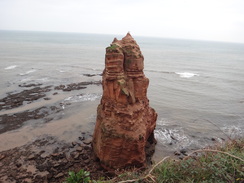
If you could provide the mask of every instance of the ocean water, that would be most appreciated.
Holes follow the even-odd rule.
[[[156,160],[175,151],[182,149],[192,150],[210,145],[217,142],[221,142],[225,139],[243,137],[244,133],[244,44],[200,41],[169,39],[134,36],[144,56],[144,73],[149,79],[148,97],[151,105],[158,113],[157,127],[155,131],[155,136],[158,142],[155,155]],[[24,89],[17,86],[21,84],[40,83],[44,86],[66,84],[84,81],[101,81],[101,74],[104,68],[104,62],[105,48],[112,42],[114,37],[121,39],[122,35],[104,35],[69,33],[32,32],[10,31],[0,31],[0,98],[6,97],[8,92],[18,92]],[[82,131],[92,132],[96,118],[96,108],[100,101],[103,87],[92,85],[83,90],[68,92],[61,92],[57,95],[48,94],[51,99],[47,101],[39,100],[15,109],[0,111],[0,115],[5,114],[11,114],[43,106],[61,103],[63,111],[55,116],[50,122],[45,123],[41,120],[31,120],[25,123],[21,128],[0,134],[0,150],[4,150],[21,145],[34,139],[41,135],[47,134],[57,136],[62,140],[71,141],[76,139]],[[94,77],[88,77],[84,74],[94,74]]]

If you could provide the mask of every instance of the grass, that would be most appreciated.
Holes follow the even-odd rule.
[[[111,44],[110,46],[105,49],[112,51],[113,51],[117,49],[118,47],[119,46],[115,44]]]
[[[69,171],[69,177],[66,178],[66,182],[63,183],[89,183],[91,181],[90,177],[90,173],[81,169],[80,171],[76,173],[73,171]]]
[[[182,182],[202,182],[211,183],[224,182],[222,183],[231,182],[244,182],[244,140],[232,140],[223,146],[219,146],[209,149],[204,149],[196,151],[192,153],[180,161],[169,159],[165,161],[153,171],[153,175],[158,183],[162,183],[167,182],[167,183]]]
[[[220,145],[211,148],[199,150],[193,152],[187,156],[182,160],[176,160],[169,157],[164,158],[162,161],[155,165],[147,172],[138,173],[136,170],[132,171],[126,171],[120,174],[114,178],[110,180],[102,182],[110,183],[114,182],[121,183],[137,182],[144,183],[150,183],[154,182],[159,183],[199,183],[226,183],[230,182],[243,183],[244,181],[244,139],[239,140],[232,140],[228,142],[224,145]]]

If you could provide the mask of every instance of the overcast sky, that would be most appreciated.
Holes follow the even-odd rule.
[[[118,34],[125,35],[129,30],[133,35],[140,36],[148,36],[170,38],[176,38],[238,42],[244,43],[244,0],[0,0],[0,29],[7,30],[24,30],[47,31],[69,32]]]

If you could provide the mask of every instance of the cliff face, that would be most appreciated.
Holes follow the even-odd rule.
[[[105,64],[105,68],[103,74],[103,79],[102,83],[103,87],[103,95],[100,103],[97,109],[97,119],[93,139],[93,148],[96,155],[100,160],[103,167],[110,170],[124,168],[129,166],[144,167],[146,162],[145,147],[149,136],[152,135],[156,125],[157,114],[153,109],[149,107],[149,101],[147,97],[147,89],[150,81],[145,76],[143,72],[144,64],[144,58],[136,42],[129,33],[120,41],[115,38],[110,47],[106,47]]]

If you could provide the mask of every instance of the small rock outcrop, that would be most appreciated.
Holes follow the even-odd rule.
[[[149,83],[149,79],[145,77],[143,72],[144,66],[144,58],[136,42],[129,33],[120,41],[115,38],[110,46],[106,48],[105,63],[105,68],[103,74],[102,84],[103,88],[103,95],[100,103],[97,109],[97,119],[93,137],[93,147],[95,154],[100,160],[102,166],[108,170],[121,169],[127,167],[146,167],[146,160],[145,147],[149,137],[153,137],[153,133],[156,125],[157,114],[153,108],[149,107],[149,101],[147,97],[147,90]]]

